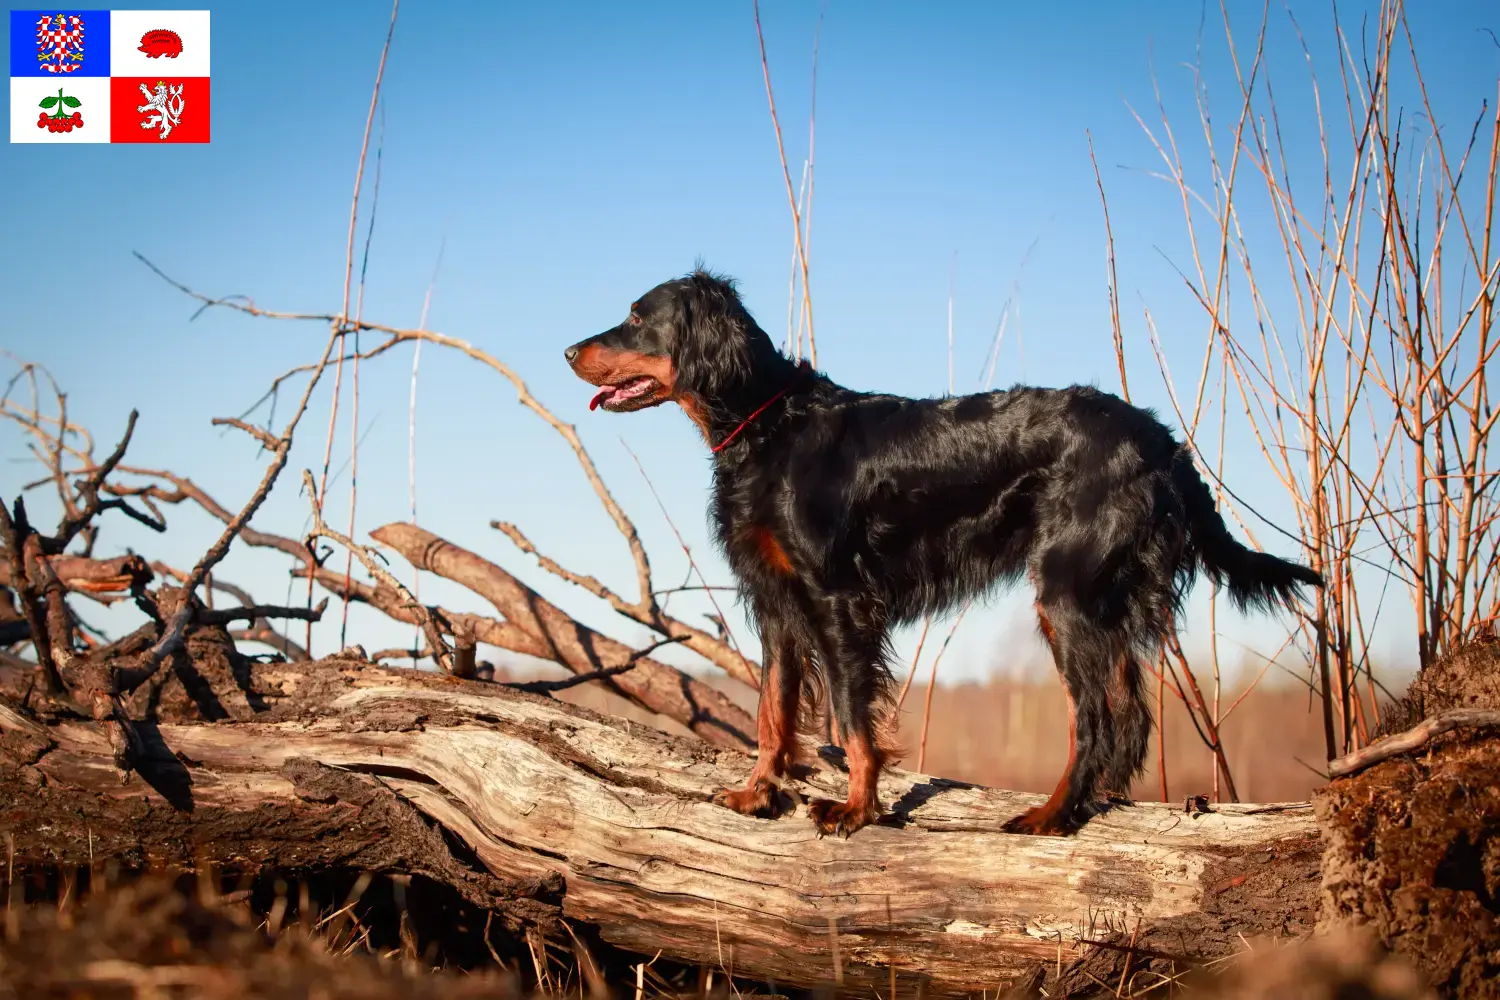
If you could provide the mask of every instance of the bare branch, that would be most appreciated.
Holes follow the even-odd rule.
[[[91,472],[79,491],[83,504],[76,513],[65,517],[54,537],[44,540],[43,549],[46,555],[54,555],[63,552],[71,541],[100,511],[101,503],[99,496],[100,488],[106,479],[120,463],[133,435],[139,411],[132,410],[128,418],[125,432],[115,449],[105,461]],[[63,435],[59,432],[59,446]]]
[[[809,343],[809,360],[813,367],[817,366],[816,344],[813,324],[808,277],[808,255],[803,240],[802,220],[790,174],[780,127],[775,105],[759,12],[758,0],[753,3],[755,24],[769,107],[794,224],[794,238],[802,273],[803,309],[807,324]]]
[[[453,654],[444,640],[431,612],[414,598],[409,591],[372,553],[368,547],[360,545],[326,525],[322,519],[316,486],[310,470],[303,470],[303,486],[312,504],[313,527],[308,536],[326,537],[344,547],[354,555],[379,583],[400,595],[404,606],[412,611],[421,625],[430,647],[435,651],[436,662],[445,673],[457,675]]]
[[[277,438],[267,430],[237,418],[213,418],[212,424],[216,426],[229,426],[241,430],[250,435],[260,442],[265,449],[274,452],[277,446]]]
[[[254,624],[250,627],[230,631],[230,637],[236,641],[253,642],[268,646],[278,651],[290,662],[308,662],[311,658],[303,647],[267,625]]]
[[[1473,709],[1456,709],[1428,718],[1415,727],[1402,733],[1390,736],[1328,762],[1328,773],[1331,778],[1346,777],[1381,762],[1422,747],[1441,735],[1460,728],[1483,729],[1500,728],[1500,711]]]
[[[577,674],[628,661],[632,649],[581,624],[494,563],[415,526],[397,522],[371,531],[373,540],[393,548],[417,569],[430,571],[456,582],[488,600],[511,624],[539,642],[543,657],[557,662]],[[678,721],[708,741],[722,746],[751,747],[755,721],[719,691],[671,666],[652,659],[642,659],[637,670],[610,680],[621,694],[645,708]]]
[[[270,618],[281,618],[301,620],[314,622],[319,621],[327,605],[327,597],[314,608],[299,608],[269,605],[256,605],[226,609],[200,610],[195,617],[195,621],[200,624],[214,624],[223,625],[235,621],[253,621]]]
[[[209,571],[227,555],[230,546],[265,500],[287,460],[295,430],[307,408],[312,393],[339,338],[336,331],[331,333],[322,355],[319,368],[309,382],[292,417],[279,437],[272,461],[265,471],[260,485],[242,510],[231,518],[219,538],[195,566],[184,585],[187,596],[181,607],[164,626],[160,639],[143,658],[140,668],[127,674],[115,672],[107,689],[94,693],[94,713],[96,720],[103,721],[112,711],[117,719],[124,719],[118,696],[125,690],[131,690],[154,675],[166,657],[181,647],[186,629],[196,611],[196,603],[192,596]],[[130,736],[128,723],[120,722],[122,726]],[[130,688],[123,688],[122,683],[130,684]]]
[[[573,573],[539,552],[534,544],[512,523],[491,520],[491,527],[506,535],[521,551],[536,558],[540,567],[605,601],[617,612],[632,620],[669,636],[723,669],[733,677],[747,683],[758,680],[747,660],[716,637],[665,614],[652,598],[645,602],[632,603],[625,600],[593,576]]]

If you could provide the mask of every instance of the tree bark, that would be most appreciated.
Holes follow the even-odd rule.
[[[259,666],[255,680],[266,707],[252,722],[138,725],[149,749],[138,770],[123,776],[113,765],[107,732],[92,722],[39,723],[0,702],[0,834],[13,839],[16,864],[82,864],[111,857],[129,863],[306,868],[331,865],[417,872],[444,882],[514,925],[583,922],[621,949],[710,964],[741,976],[811,987],[841,978],[847,987],[907,993],[952,994],[1001,989],[1093,954],[1123,955],[1087,942],[1132,940],[1139,952],[1209,958],[1243,949],[1239,936],[1294,931],[1315,918],[1319,841],[1307,805],[1225,806],[1197,815],[1163,803],[1113,808],[1067,840],[1004,834],[1000,825],[1041,798],[891,770],[881,782],[885,819],[847,840],[818,838],[801,805],[778,820],[745,818],[707,801],[715,788],[742,783],[753,762],[741,751],[684,739],[494,685],[340,659]],[[793,797],[844,796],[846,781],[835,767],[816,755],[786,790]]]

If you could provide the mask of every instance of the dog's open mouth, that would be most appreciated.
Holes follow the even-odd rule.
[[[589,408],[593,410],[602,406],[606,410],[616,410],[630,408],[631,402],[644,402],[654,397],[661,384],[656,378],[642,375],[632,378],[616,385],[605,385],[592,399]]]

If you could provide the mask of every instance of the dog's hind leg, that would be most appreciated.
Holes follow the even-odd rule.
[[[837,723],[849,771],[849,791],[844,803],[818,798],[809,803],[809,813],[820,834],[840,834],[846,837],[879,818],[881,808],[877,794],[880,770],[892,759],[895,748],[888,734],[892,719],[891,678],[885,659],[886,622],[876,603],[842,597],[829,598],[818,623],[822,637],[820,660],[826,677],[831,712]]]
[[[1143,687],[1142,666],[1134,651],[1127,650],[1119,655],[1110,698],[1110,706],[1114,731],[1113,753],[1102,780],[1102,789],[1107,796],[1129,802],[1131,783],[1141,772],[1148,753],[1152,718]]]
[[[795,756],[799,702],[803,681],[804,658],[796,643],[785,637],[768,641],[758,709],[757,760],[745,787],[740,789],[720,789],[713,797],[714,802],[746,815],[767,815],[776,811],[777,797],[774,781],[785,774]]]
[[[1006,823],[1007,832],[1056,836],[1071,834],[1086,819],[1082,808],[1092,800],[1097,783],[1112,759],[1113,724],[1107,698],[1115,644],[1109,632],[1089,622],[1070,600],[1059,600],[1037,606],[1040,629],[1052,650],[1068,698],[1069,714],[1069,760],[1055,790],[1045,803]]]

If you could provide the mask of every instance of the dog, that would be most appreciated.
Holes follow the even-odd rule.
[[[713,801],[747,815],[774,815],[777,785],[797,757],[798,713],[827,697],[850,771],[845,802],[814,798],[808,808],[820,835],[850,835],[879,818],[878,774],[896,759],[889,631],[1028,575],[1033,586],[1039,627],[1054,656],[1069,701],[1069,762],[1049,800],[1006,823],[1011,833],[1070,835],[1109,800],[1124,800],[1147,755],[1152,718],[1141,675],[1169,635],[1199,570],[1223,587],[1240,608],[1292,609],[1303,587],[1324,585],[1315,570],[1245,547],[1230,534],[1189,452],[1152,413],[1090,386],[1053,389],[1025,386],[965,396],[921,399],[851,390],[781,353],[744,307],[733,281],[699,268],[642,294],[622,323],[563,351],[574,373],[599,389],[589,407],[624,413],[675,401],[698,427],[714,458],[711,521],[764,645],[756,762],[744,788],[719,790]]]

